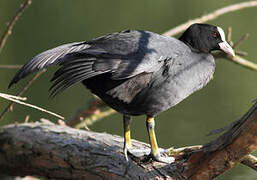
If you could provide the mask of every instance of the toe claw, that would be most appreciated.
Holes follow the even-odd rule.
[[[126,161],[128,161],[128,148],[126,147],[125,146],[123,150],[125,157]]]

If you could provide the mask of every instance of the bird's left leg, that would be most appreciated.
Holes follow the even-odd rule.
[[[172,157],[165,157],[161,156],[158,146],[155,134],[155,129],[154,131],[155,125],[154,117],[148,116],[147,117],[146,124],[149,137],[149,139],[151,147],[151,151],[150,156],[152,156],[154,160],[160,161],[161,162],[170,163],[174,162],[174,158]]]

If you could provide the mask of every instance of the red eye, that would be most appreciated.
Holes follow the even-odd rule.
[[[215,32],[213,32],[212,35],[215,39],[217,37],[217,33]]]

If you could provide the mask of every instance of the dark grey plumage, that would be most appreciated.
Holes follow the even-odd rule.
[[[220,28],[215,26],[204,24],[193,24],[182,35],[179,39],[167,37],[152,32],[144,31],[128,30],[108,35],[89,41],[66,44],[44,52],[38,55],[24,65],[17,73],[11,82],[9,87],[32,72],[45,68],[51,65],[60,65],[61,67],[55,73],[52,79],[53,83],[50,89],[53,96],[76,83],[81,82],[96,95],[100,97],[103,101],[114,109],[123,114],[124,134],[124,153],[127,160],[127,151],[131,152],[130,129],[130,115],[147,115],[146,123],[151,146],[151,156],[156,160],[170,163],[174,159],[161,157],[156,140],[154,129],[154,116],[167,109],[174,106],[194,92],[205,86],[213,76],[215,68],[215,62],[213,56],[209,53],[213,50],[221,50],[231,55],[234,55],[234,51],[225,40],[224,31]]]
[[[90,90],[101,98],[113,108],[120,112],[135,115],[145,114],[152,115],[156,115],[162,111],[176,104],[195,91],[203,87],[211,78],[214,72],[215,64],[213,57],[209,54],[192,52],[190,48],[182,42],[174,38],[167,37],[146,31],[127,30],[98,38],[91,41],[66,44],[44,52],[38,55],[24,65],[15,76],[10,84],[10,86],[30,73],[45,68],[50,65],[61,65],[61,67],[54,75],[52,79],[53,83],[51,88],[53,96],[58,93],[78,82],[83,82]]]

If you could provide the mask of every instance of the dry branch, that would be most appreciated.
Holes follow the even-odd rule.
[[[211,179],[223,173],[227,170],[231,168],[245,156],[257,148],[257,101],[248,112],[239,120],[224,134],[202,147],[198,146],[190,147],[171,151],[174,155],[176,159],[176,163],[169,165],[157,162],[145,163],[130,160],[127,163],[122,153],[123,139],[117,136],[113,136],[105,133],[99,133],[88,131],[75,130],[66,126],[59,126],[49,123],[34,123],[14,125],[7,126],[0,129],[0,173],[4,174],[20,176],[31,175],[36,175],[58,179],[141,179],[139,178],[160,179]],[[136,141],[132,141],[136,148],[149,148],[149,146],[143,143]]]
[[[1,93],[0,92],[0,97],[8,100],[12,102],[14,102],[28,107],[39,110],[40,111],[44,112],[51,115],[61,119],[64,120],[64,117],[58,114],[47,110],[43,108],[39,107],[38,106],[23,102],[24,101],[28,99],[25,97],[15,96],[7,94]]]
[[[104,108],[106,109],[106,105],[101,99],[97,98],[96,97],[93,101],[93,102],[87,104],[86,106],[81,108],[75,115],[68,119],[65,122],[67,126],[78,128],[82,128],[85,126],[86,126],[90,125],[99,120],[116,112],[112,109],[111,108],[107,108],[107,110],[103,111],[102,109]]]

